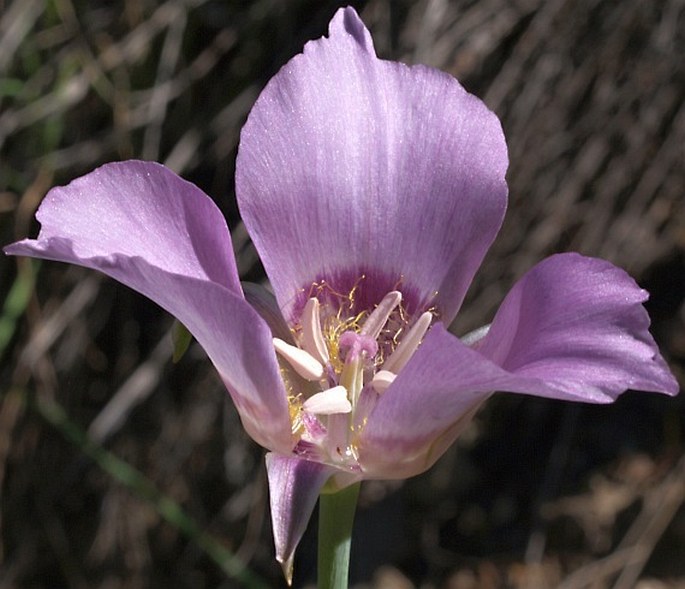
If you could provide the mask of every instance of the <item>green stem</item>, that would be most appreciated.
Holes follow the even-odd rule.
[[[352,530],[360,483],[356,483],[336,493],[320,495],[319,512],[318,567],[318,589],[348,589],[349,560]]]

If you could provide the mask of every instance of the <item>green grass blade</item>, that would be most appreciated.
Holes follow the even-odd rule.
[[[61,405],[52,401],[33,399],[31,405],[42,418],[58,430],[64,437],[77,446],[101,468],[116,480],[127,487],[135,494],[151,503],[165,520],[175,527],[207,554],[209,558],[215,562],[226,575],[239,582],[247,589],[266,589],[268,586],[265,581],[246,567],[243,562],[223,546],[217,538],[201,529],[198,523],[187,514],[178,503],[162,493],[152,482],[139,471],[95,442],[76,424],[70,419]]]
[[[2,358],[4,352],[15,333],[19,319],[23,315],[34,291],[35,279],[38,271],[39,263],[29,263],[20,265],[19,271],[5,299],[0,317],[0,358]]]

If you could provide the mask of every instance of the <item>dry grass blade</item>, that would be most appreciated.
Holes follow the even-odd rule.
[[[615,551],[603,558],[587,565],[571,574],[559,585],[559,589],[587,589],[597,586],[598,582],[607,581],[618,575],[613,585],[613,589],[629,589],[634,587],[657,543],[685,500],[685,457],[678,464],[660,484],[646,494],[641,511]]]
[[[45,3],[41,0],[27,0],[20,2],[13,2],[9,8],[4,14],[0,20],[0,73],[5,73],[20,44],[24,41],[30,30],[34,27],[35,23],[45,8]]]
[[[381,57],[431,65],[450,72],[494,109],[503,122],[510,153],[510,206],[504,227],[470,291],[455,327],[462,334],[488,323],[511,283],[545,255],[569,249],[607,258],[630,271],[651,293],[654,332],[678,374],[685,377],[685,167],[685,1],[597,0],[370,0],[358,3]],[[321,36],[340,2],[325,0],[230,2],[211,0],[107,0],[0,1],[0,232],[3,244],[35,233],[34,212],[45,192],[107,161],[143,157],[162,161],[212,195],[227,216],[241,278],[263,284],[266,279],[234,200],[234,164],[241,126],[265,82],[308,40]],[[578,428],[566,433],[558,405],[522,398],[496,398],[434,471],[402,486],[375,482],[366,488],[370,516],[360,514],[360,579],[370,584],[379,565],[393,562],[403,583],[426,587],[550,587],[569,574],[561,587],[578,588],[595,582],[624,589],[651,575],[670,588],[685,579],[685,565],[676,558],[659,569],[666,549],[658,538],[683,547],[683,463],[645,487],[621,489],[609,479],[617,456],[645,454],[652,464],[671,464],[673,453],[684,446],[682,400],[632,396],[609,408],[578,408]],[[168,317],[127,290],[86,273],[45,262],[35,288],[4,334],[0,381],[40,392],[39,400],[57,400],[75,424],[165,492],[171,500],[275,586],[280,578],[268,529],[262,451],[245,436],[223,386],[197,345],[177,364],[169,363]],[[20,587],[84,586],[102,588],[231,586],[204,554],[149,508],[132,509],[127,488],[105,477],[78,449],[64,442],[5,385],[0,406],[0,585]],[[544,506],[592,494],[597,475],[606,475],[616,505],[608,515],[570,510],[556,520],[542,522]],[[15,261],[0,257],[0,294],[4,301],[15,273]],[[587,532],[601,528],[602,546]]]
[[[140,364],[131,375],[116,392],[88,427],[88,434],[94,442],[102,444],[115,433],[126,421],[131,411],[151,394],[159,383],[164,366],[169,362],[171,355],[171,335],[168,331],[159,341],[148,358]]]

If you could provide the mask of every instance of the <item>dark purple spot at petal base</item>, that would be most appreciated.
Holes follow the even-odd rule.
[[[310,283],[303,286],[294,303],[291,324],[297,323],[307,300],[312,297],[318,298],[321,303],[335,313],[342,309],[344,316],[351,317],[363,312],[371,312],[390,291],[397,290],[402,293],[402,306],[408,317],[432,307],[436,292],[426,293],[416,286],[411,284],[401,275],[388,275],[382,271],[362,270],[357,269],[353,271],[343,271],[330,275],[316,277]]]

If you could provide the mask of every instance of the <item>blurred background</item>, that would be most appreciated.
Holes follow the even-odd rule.
[[[223,387],[197,344],[175,365],[171,360],[170,317],[146,300],[114,282],[79,268],[0,257],[0,588],[280,587],[284,584],[273,556],[262,450],[245,436]],[[487,322],[514,280],[544,256],[569,249],[608,259],[629,271],[651,294],[652,330],[680,383],[685,381],[685,7],[683,0],[374,0],[353,3],[372,32],[380,57],[434,66],[453,74],[501,117],[510,148],[510,206],[504,228],[481,270],[453,330],[459,335]],[[630,392],[611,406],[581,406],[511,395],[495,396],[458,442],[430,472],[403,483],[367,483],[363,486],[353,550],[352,584],[372,588],[685,588],[685,399]],[[50,186],[63,184],[105,162],[135,157],[163,162],[211,195],[227,216],[242,278],[262,282],[264,273],[238,215],[232,186],[239,129],[264,83],[309,40],[322,36],[339,3],[322,0],[0,0],[0,244],[37,234],[34,211]],[[307,534],[296,562],[295,587],[313,585],[315,538]]]

